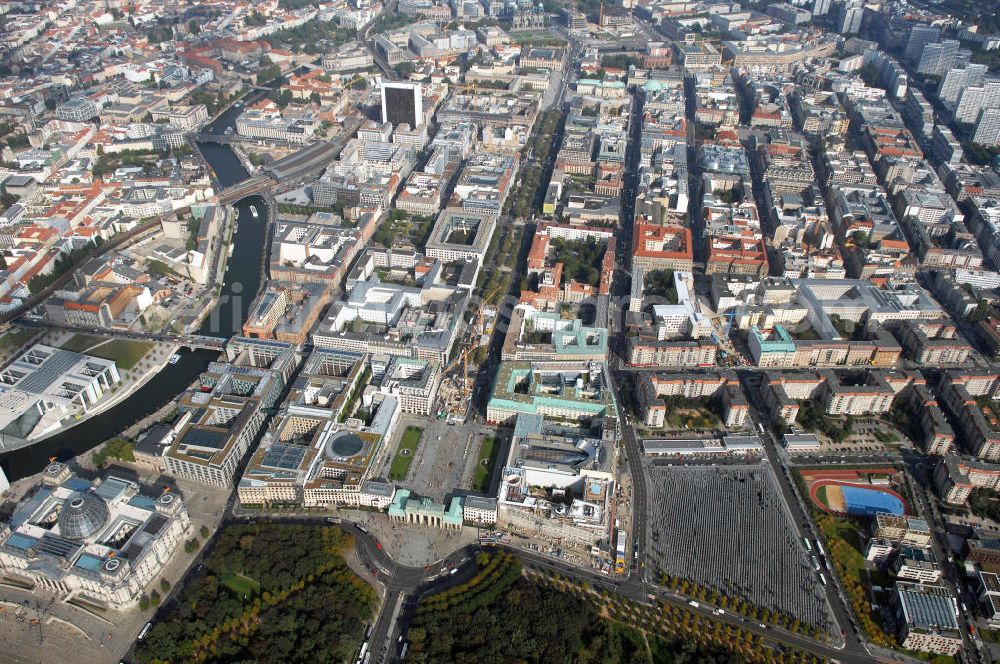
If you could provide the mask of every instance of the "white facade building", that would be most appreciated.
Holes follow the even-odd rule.
[[[160,575],[191,528],[190,520],[181,496],[167,492],[156,498],[142,495],[135,483],[113,476],[91,482],[72,475],[65,465],[56,463],[45,469],[42,485],[17,507],[10,521],[0,528],[0,565],[6,576],[21,580],[34,587],[54,592],[64,600],[78,598],[117,610],[133,607],[150,583]]]

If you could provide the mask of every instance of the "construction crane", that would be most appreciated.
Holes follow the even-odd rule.
[[[725,316],[727,323],[724,329],[724,336],[727,340],[730,335],[736,314],[736,310],[737,309],[733,308],[725,314]]]
[[[477,348],[479,344],[474,342],[468,344],[462,351],[444,370],[445,375],[457,367],[460,362],[463,366],[463,401],[467,400],[469,396],[468,363],[468,359],[472,352]],[[474,330],[481,329],[484,316],[484,312],[488,301],[502,289],[502,285],[497,285],[493,290],[482,299],[475,315],[473,327]]]

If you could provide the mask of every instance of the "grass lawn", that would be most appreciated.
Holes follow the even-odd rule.
[[[871,585],[890,586],[891,582],[886,573],[882,572],[877,569],[867,569],[863,552],[867,538],[856,523],[847,519],[831,518],[832,526],[825,523],[821,527],[823,533],[830,542],[834,538],[839,538],[849,545],[841,548],[843,562],[850,572],[864,585]]]
[[[390,467],[389,478],[394,481],[402,481],[406,479],[407,475],[423,433],[423,429],[418,427],[411,426],[406,429],[403,434],[399,445]]]
[[[220,578],[221,583],[239,595],[253,595],[260,591],[260,586],[258,582],[248,577],[238,573],[226,572]]]
[[[91,354],[98,357],[115,360],[119,368],[130,369],[136,365],[143,356],[153,347],[152,343],[141,342],[123,339],[115,339],[96,348]]]
[[[82,334],[76,334],[62,344],[61,348],[72,351],[79,352],[84,352],[91,347],[105,340],[105,338]]]
[[[842,548],[845,553],[842,559],[849,571],[862,582],[866,581],[867,574],[866,561],[862,553],[864,537],[855,523],[844,519],[832,518],[828,522],[824,520],[821,528],[828,541],[838,538],[844,540],[849,546]]]
[[[829,487],[826,485],[824,485],[819,487],[816,491],[816,498],[824,507],[829,507],[829,503],[827,499],[827,491]]]
[[[114,360],[119,368],[130,369],[135,366],[144,355],[153,347],[152,343],[142,342],[125,339],[113,339],[107,342],[105,338],[81,334],[76,334],[61,346],[65,349],[78,352],[84,352],[95,357]]]
[[[37,330],[15,327],[9,332],[0,337],[0,347],[7,348],[12,350],[17,348],[26,342],[36,334]]]
[[[499,447],[496,437],[485,437],[482,443],[473,483],[473,489],[477,491],[484,492],[488,490],[493,471],[495,465]]]

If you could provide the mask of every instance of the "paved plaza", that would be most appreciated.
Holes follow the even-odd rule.
[[[476,529],[467,527],[458,531],[441,529],[430,526],[419,526],[412,524],[400,524],[390,521],[386,514],[380,513],[353,511],[345,511],[344,515],[351,520],[363,525],[382,545],[395,562],[405,566],[418,567],[430,565],[442,559],[461,547],[478,541],[478,533]]]
[[[380,461],[380,475],[388,477],[389,469],[403,433],[410,426],[423,428],[423,435],[416,451],[406,479],[398,484],[415,492],[442,502],[456,490],[471,489],[483,437],[495,435],[494,430],[471,420],[464,425],[448,425],[445,420],[411,416],[404,416],[398,421],[392,444]]]

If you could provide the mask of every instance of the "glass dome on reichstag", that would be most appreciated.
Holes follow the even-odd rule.
[[[59,532],[64,537],[77,540],[88,538],[101,530],[109,518],[109,511],[105,502],[98,496],[91,493],[75,492],[66,501],[61,510],[58,518]]]

